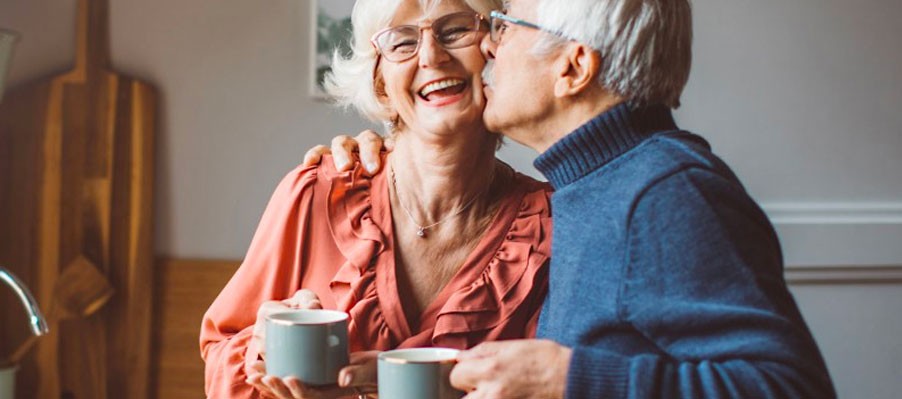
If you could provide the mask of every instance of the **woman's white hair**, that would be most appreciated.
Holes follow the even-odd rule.
[[[537,9],[538,23],[542,27],[559,32],[566,37],[585,44],[599,51],[602,58],[599,82],[604,88],[617,94],[635,105],[663,104],[675,108],[679,107],[681,94],[688,80],[691,66],[692,24],[690,0],[571,0],[564,2],[557,0],[539,0]],[[542,52],[561,42],[552,35],[543,35],[544,39],[536,44],[535,51]]]
[[[375,122],[394,123],[391,119],[395,114],[378,100],[376,89],[375,70],[378,54],[370,42],[371,37],[380,30],[388,27],[393,17],[403,0],[357,0],[352,11],[353,34],[351,44],[351,54],[347,56],[341,54],[337,51],[333,54],[332,69],[325,77],[325,88],[337,104],[349,108],[354,107],[365,117]],[[487,16],[490,11],[501,8],[501,0],[417,0],[423,10],[427,10],[443,1],[462,1],[476,12]]]

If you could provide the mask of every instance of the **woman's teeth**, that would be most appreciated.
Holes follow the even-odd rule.
[[[419,93],[424,99],[430,94],[437,91],[447,89],[447,88],[463,84],[464,81],[457,79],[448,79],[428,84]]]

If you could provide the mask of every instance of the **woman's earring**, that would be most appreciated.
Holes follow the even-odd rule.
[[[386,134],[390,134],[389,135],[393,134],[397,132],[398,125],[397,120],[397,116],[395,116],[390,119],[386,121],[383,122]]]

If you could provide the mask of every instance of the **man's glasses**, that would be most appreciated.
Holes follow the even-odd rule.
[[[526,27],[546,32],[560,37],[565,39],[570,40],[560,32],[542,27],[538,25],[517,18],[511,17],[499,11],[491,11],[490,16],[490,37],[493,42],[499,43],[503,34],[507,29],[509,23]]]
[[[447,15],[435,20],[430,24],[420,26],[408,25],[386,28],[373,35],[371,42],[380,54],[387,60],[393,62],[400,62],[410,59],[417,54],[422,42],[422,31],[430,28],[437,43],[446,49],[454,49],[466,47],[478,42],[488,29],[482,16],[471,12],[460,12]]]

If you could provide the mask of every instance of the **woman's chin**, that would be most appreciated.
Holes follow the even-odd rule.
[[[422,116],[417,124],[421,127],[423,131],[428,132],[433,135],[450,136],[457,137],[475,130],[483,130],[482,112],[469,112],[457,111],[455,112],[442,112],[438,113],[434,112]]]

